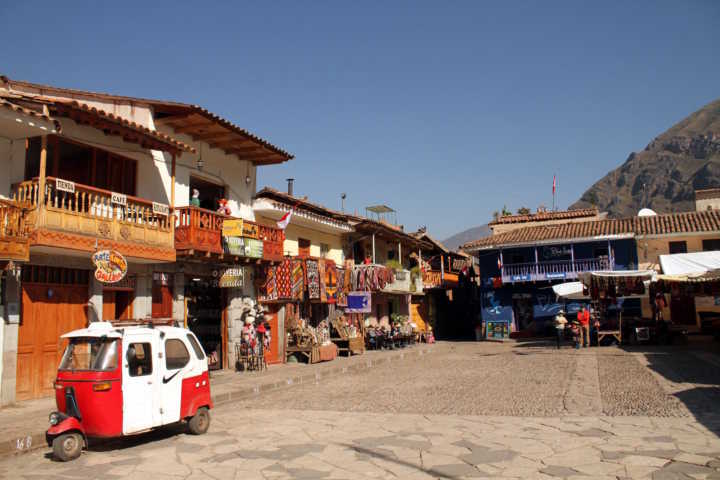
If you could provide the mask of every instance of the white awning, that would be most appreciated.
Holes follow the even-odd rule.
[[[582,282],[577,282],[569,282],[553,285],[552,288],[556,295],[563,298],[570,299],[586,299],[590,297],[583,294],[583,286]]]
[[[715,270],[720,269],[720,251],[706,251],[704,252],[699,252],[676,254],[660,255],[660,264],[664,275],[700,275]]]

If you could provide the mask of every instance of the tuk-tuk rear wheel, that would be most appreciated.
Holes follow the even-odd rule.
[[[197,410],[195,415],[188,421],[188,428],[191,434],[197,435],[206,433],[209,427],[210,421],[210,417],[208,409],[206,407],[202,407]]]
[[[60,435],[55,438],[52,443],[53,447],[53,453],[56,458],[61,461],[68,461],[76,459],[81,455],[83,444],[83,436],[76,432],[73,432]]]

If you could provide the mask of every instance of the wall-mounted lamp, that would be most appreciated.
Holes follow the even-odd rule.
[[[204,166],[204,162],[202,158],[202,145],[201,143],[200,148],[199,156],[196,163],[196,165],[197,169],[201,171],[202,170]]]
[[[246,175],[245,180],[246,185],[250,185],[252,180],[250,176],[251,175]]]

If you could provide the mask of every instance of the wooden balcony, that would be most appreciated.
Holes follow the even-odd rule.
[[[23,262],[29,260],[29,233],[26,219],[25,210],[15,202],[0,199],[0,263],[11,260]]]
[[[422,280],[425,289],[440,288],[442,287],[449,288],[458,286],[459,281],[459,277],[458,273],[450,272],[444,272],[437,270],[430,270],[422,272]]]
[[[176,208],[175,246],[178,255],[234,260],[242,258],[249,260],[248,256],[231,249],[224,243],[222,233],[223,221],[228,220],[240,220],[236,218],[194,206]],[[258,224],[247,220],[243,220],[243,241],[253,240],[262,243],[262,259],[272,261],[281,261],[283,256],[284,232],[279,229]]]
[[[37,246],[78,250],[92,252],[99,248],[114,248],[126,256],[145,260],[170,262],[175,260],[172,214],[168,206],[143,199],[119,194],[89,186],[47,177],[45,201],[41,204],[38,179],[22,182],[15,187],[14,198],[19,205],[29,210],[27,217],[31,248]]]
[[[611,261],[607,258],[595,258],[591,259],[581,259],[562,261],[529,263],[509,264],[502,266],[502,279],[503,283],[512,283],[538,281],[555,280],[576,279],[578,273],[592,271],[611,271],[614,269]]]

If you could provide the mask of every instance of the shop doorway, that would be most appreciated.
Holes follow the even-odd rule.
[[[673,324],[688,325],[697,325],[695,303],[694,298],[689,296],[671,296],[670,309],[671,307],[671,319]]]
[[[53,382],[56,376],[58,365],[66,344],[60,337],[64,333],[87,326],[87,307],[89,299],[89,271],[49,267],[28,266],[23,268],[22,279],[22,300],[21,321],[18,334],[17,366],[16,375],[16,399],[20,401],[54,395]]]
[[[225,186],[207,181],[191,175],[190,180],[190,197],[192,197],[193,190],[197,189],[199,192],[200,207],[206,209],[214,211],[218,209],[220,199],[225,198]]]
[[[120,320],[128,320],[133,318],[133,309],[134,293],[132,290],[106,289],[103,292],[103,313],[102,318],[105,321]]]
[[[210,370],[215,370],[223,368],[226,356],[225,347],[226,343],[225,312],[226,296],[223,290],[217,286],[217,280],[212,277],[198,277],[186,277],[185,288],[185,295],[187,307],[187,319],[188,327],[198,338],[208,358],[208,365]]]
[[[265,357],[268,364],[281,363],[283,360],[280,350],[280,340],[283,335],[281,335],[279,330],[278,305],[270,304],[266,313],[265,311],[265,321],[270,327],[270,332],[271,336],[269,349],[265,351]]]
[[[526,331],[532,329],[533,317],[533,309],[532,296],[529,294],[514,294],[512,301],[514,314],[518,331]]]

